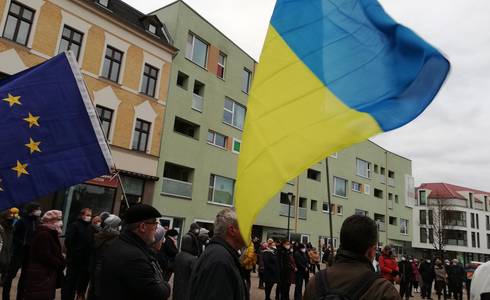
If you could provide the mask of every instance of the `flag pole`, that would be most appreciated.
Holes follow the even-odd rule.
[[[327,195],[328,208],[329,228],[331,251],[328,263],[330,267],[332,265],[332,261],[331,257],[333,256],[333,250],[334,252],[333,245],[333,232],[332,217],[332,213],[331,208],[332,210],[331,203],[330,189],[329,178],[329,170],[328,155],[325,160],[326,166],[326,175]]]

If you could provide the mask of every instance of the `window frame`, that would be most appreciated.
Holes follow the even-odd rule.
[[[248,68],[244,67],[243,70],[243,75],[242,81],[243,79],[242,85],[242,89],[241,87],[242,92],[248,95],[250,91],[252,78],[252,70],[251,72]],[[246,81],[246,90],[244,90],[245,84],[245,79]]]
[[[225,97],[223,108],[223,123],[233,127],[241,131],[243,131],[243,127],[244,127],[246,115],[247,111],[245,106],[232,99],[228,97]],[[234,124],[237,117],[237,113],[236,115],[237,110],[236,108],[237,106],[241,108],[243,108],[244,113],[243,116],[243,122],[242,120],[243,126],[241,127],[240,127]],[[225,119],[225,113],[231,113],[232,117],[231,123],[228,123]],[[232,108],[231,110],[225,107],[227,106],[225,105],[227,100],[231,102],[232,104]]]
[[[230,207],[234,207],[234,194],[235,180],[231,178],[226,177],[214,174],[210,174],[210,180],[208,190],[208,203],[218,205]],[[217,177],[232,181],[232,191],[231,200],[232,198],[231,204],[228,204],[219,202],[215,202],[216,180]],[[210,200],[209,196],[209,191],[210,193],[212,188],[212,196]],[[211,180],[213,183],[212,187],[211,184]]]
[[[371,177],[371,163],[365,160],[358,158],[356,158],[356,175],[363,178],[370,179]],[[367,165],[366,172],[367,170],[367,175],[363,174],[361,174],[359,166],[360,161],[362,163],[366,163]]]
[[[102,130],[105,136],[107,141],[109,141],[112,127],[112,122],[114,115],[114,110],[104,106],[100,105],[96,105],[96,109],[99,121],[102,128]],[[104,126],[102,126],[106,123],[108,123],[108,130],[105,134],[104,130]],[[110,114],[110,118],[109,119],[105,118],[105,113],[107,112],[111,113]]]
[[[334,176],[333,177],[333,195],[339,197],[343,198],[347,198],[347,190],[348,180],[340,177]],[[337,194],[337,180],[335,179],[339,179],[344,181],[345,182],[344,187],[345,195],[341,195]]]
[[[239,154],[241,151],[241,147],[242,141],[238,139],[234,138],[233,137],[232,142],[231,149],[232,153]],[[235,143],[238,143],[239,145],[239,149],[237,152],[235,149]]]
[[[131,150],[143,152],[147,152],[148,151],[148,147],[152,123],[139,118],[137,118],[135,122],[134,130],[134,134],[132,143]],[[147,135],[145,143],[144,150],[141,150],[141,138],[143,134]],[[146,124],[148,124],[148,131],[144,131],[142,127]],[[138,139],[137,144],[137,148],[134,147],[134,143],[135,139]],[[140,126],[138,128],[138,122],[140,122]]]
[[[209,51],[209,45],[206,41],[195,34],[189,31],[186,44],[186,50],[185,57],[191,61],[195,64],[207,70]],[[198,40],[206,46],[206,50],[205,57],[204,65],[200,65],[199,63],[194,60],[194,54],[195,48],[196,42],[195,44],[196,39]],[[192,37],[192,42],[189,44],[189,37]],[[188,49],[189,45],[190,45],[191,45],[190,50]]]
[[[353,181],[351,181],[352,191],[360,193],[364,192],[363,191],[363,184]],[[355,189],[354,187],[356,184],[359,188],[360,189]]]
[[[29,7],[22,3],[15,1],[11,1],[7,11],[7,13],[3,30],[2,37],[18,44],[26,47],[28,46],[35,17],[36,10]],[[20,43],[18,40],[18,35],[20,26],[23,21],[28,24],[27,34],[25,39],[25,43]],[[6,31],[9,17],[15,18],[15,28],[11,39],[5,36]],[[31,19],[23,18],[24,9],[31,12]],[[11,11],[12,4],[19,6],[19,13],[17,14]]]
[[[228,136],[224,135],[213,130],[208,130],[207,143],[216,147],[226,150],[228,148],[226,148],[228,144]],[[222,146],[216,143],[216,138],[218,135],[223,137],[224,142],[224,146]],[[211,133],[213,137],[212,140],[212,141],[208,139]]]
[[[152,65],[148,63],[145,63],[143,69],[143,74],[142,79],[141,90],[140,92],[147,96],[154,98],[155,98],[160,70]],[[153,90],[151,94],[149,90],[150,86],[150,80],[154,80]],[[152,71],[156,71],[156,75],[155,76],[151,75]],[[147,71],[147,66],[148,68],[148,74]],[[146,82],[146,86],[145,88],[145,84]]]
[[[227,59],[228,56],[224,53],[220,51],[218,55],[217,68],[217,77],[224,80],[225,79]],[[222,76],[219,75],[220,71],[220,67],[221,68],[222,74]],[[220,58],[223,58],[223,63],[220,62]]]
[[[399,219],[400,233],[400,234],[404,235],[408,235],[408,232],[409,220],[401,218]],[[405,223],[405,232],[402,231],[402,223]]]
[[[78,62],[80,55],[80,54],[82,50],[82,46],[84,38],[84,33],[66,24],[64,24],[62,29],[59,46],[58,51],[58,53],[61,53],[62,40],[68,41],[68,45],[66,51],[71,50],[72,43],[78,46],[78,51],[76,54],[76,58]],[[73,37],[75,33],[80,35],[80,41],[79,43],[73,39]],[[69,30],[71,35],[67,39],[64,35],[65,28]]]
[[[343,214],[343,205],[336,205],[336,211],[337,215],[342,216]]]
[[[101,75],[103,78],[116,83],[119,83],[119,79],[122,67],[123,60],[124,56],[124,52],[110,45],[106,45],[106,50],[104,56],[102,67],[102,73]],[[112,80],[111,77],[113,69],[113,65],[115,64],[118,63],[119,65],[117,72],[116,80]],[[107,76],[103,75],[105,74],[104,69],[106,58],[109,62],[109,68],[107,72]],[[120,61],[116,60],[114,57],[116,53],[120,53],[121,57],[120,56]],[[112,55],[108,56],[107,52],[109,49],[112,51]]]

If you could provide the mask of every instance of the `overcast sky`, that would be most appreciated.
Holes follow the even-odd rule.
[[[434,101],[422,115],[404,127],[375,137],[373,141],[390,151],[411,159],[416,184],[427,182],[445,182],[490,192],[490,96],[490,0],[460,0],[456,1],[440,0],[380,0],[386,11],[399,22],[411,28],[445,54],[451,62],[452,70],[448,80]],[[254,58],[258,60],[275,0],[187,0],[186,2]],[[146,13],[150,12],[172,2],[168,0],[126,0],[129,4]]]

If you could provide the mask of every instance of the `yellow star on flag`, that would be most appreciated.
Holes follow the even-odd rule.
[[[33,154],[31,153],[38,151],[36,152],[41,152],[39,145],[42,142],[36,142],[31,138],[30,137],[30,142],[27,144],[25,144],[26,147],[30,149],[30,153]]]
[[[18,178],[21,177],[22,174],[29,175],[29,174],[26,169],[28,165],[27,163],[25,164],[23,164],[17,160],[17,164],[16,166],[12,168],[12,170],[17,171],[17,176]]]
[[[20,101],[21,96],[14,96],[9,93],[8,92],[8,97],[3,99],[3,101],[5,101],[9,103],[10,107],[11,107],[15,104],[22,105]]]
[[[30,128],[34,125],[38,127],[39,127],[39,125],[38,121],[40,117],[38,116],[33,116],[29,111],[29,117],[22,119],[29,123],[29,128]]]

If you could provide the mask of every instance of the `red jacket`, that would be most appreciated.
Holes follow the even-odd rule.
[[[394,281],[396,276],[395,276],[391,273],[394,271],[398,272],[399,270],[397,262],[395,258],[392,258],[388,256],[382,255],[379,258],[379,265],[381,272],[382,276],[387,280],[391,282],[393,282]]]

